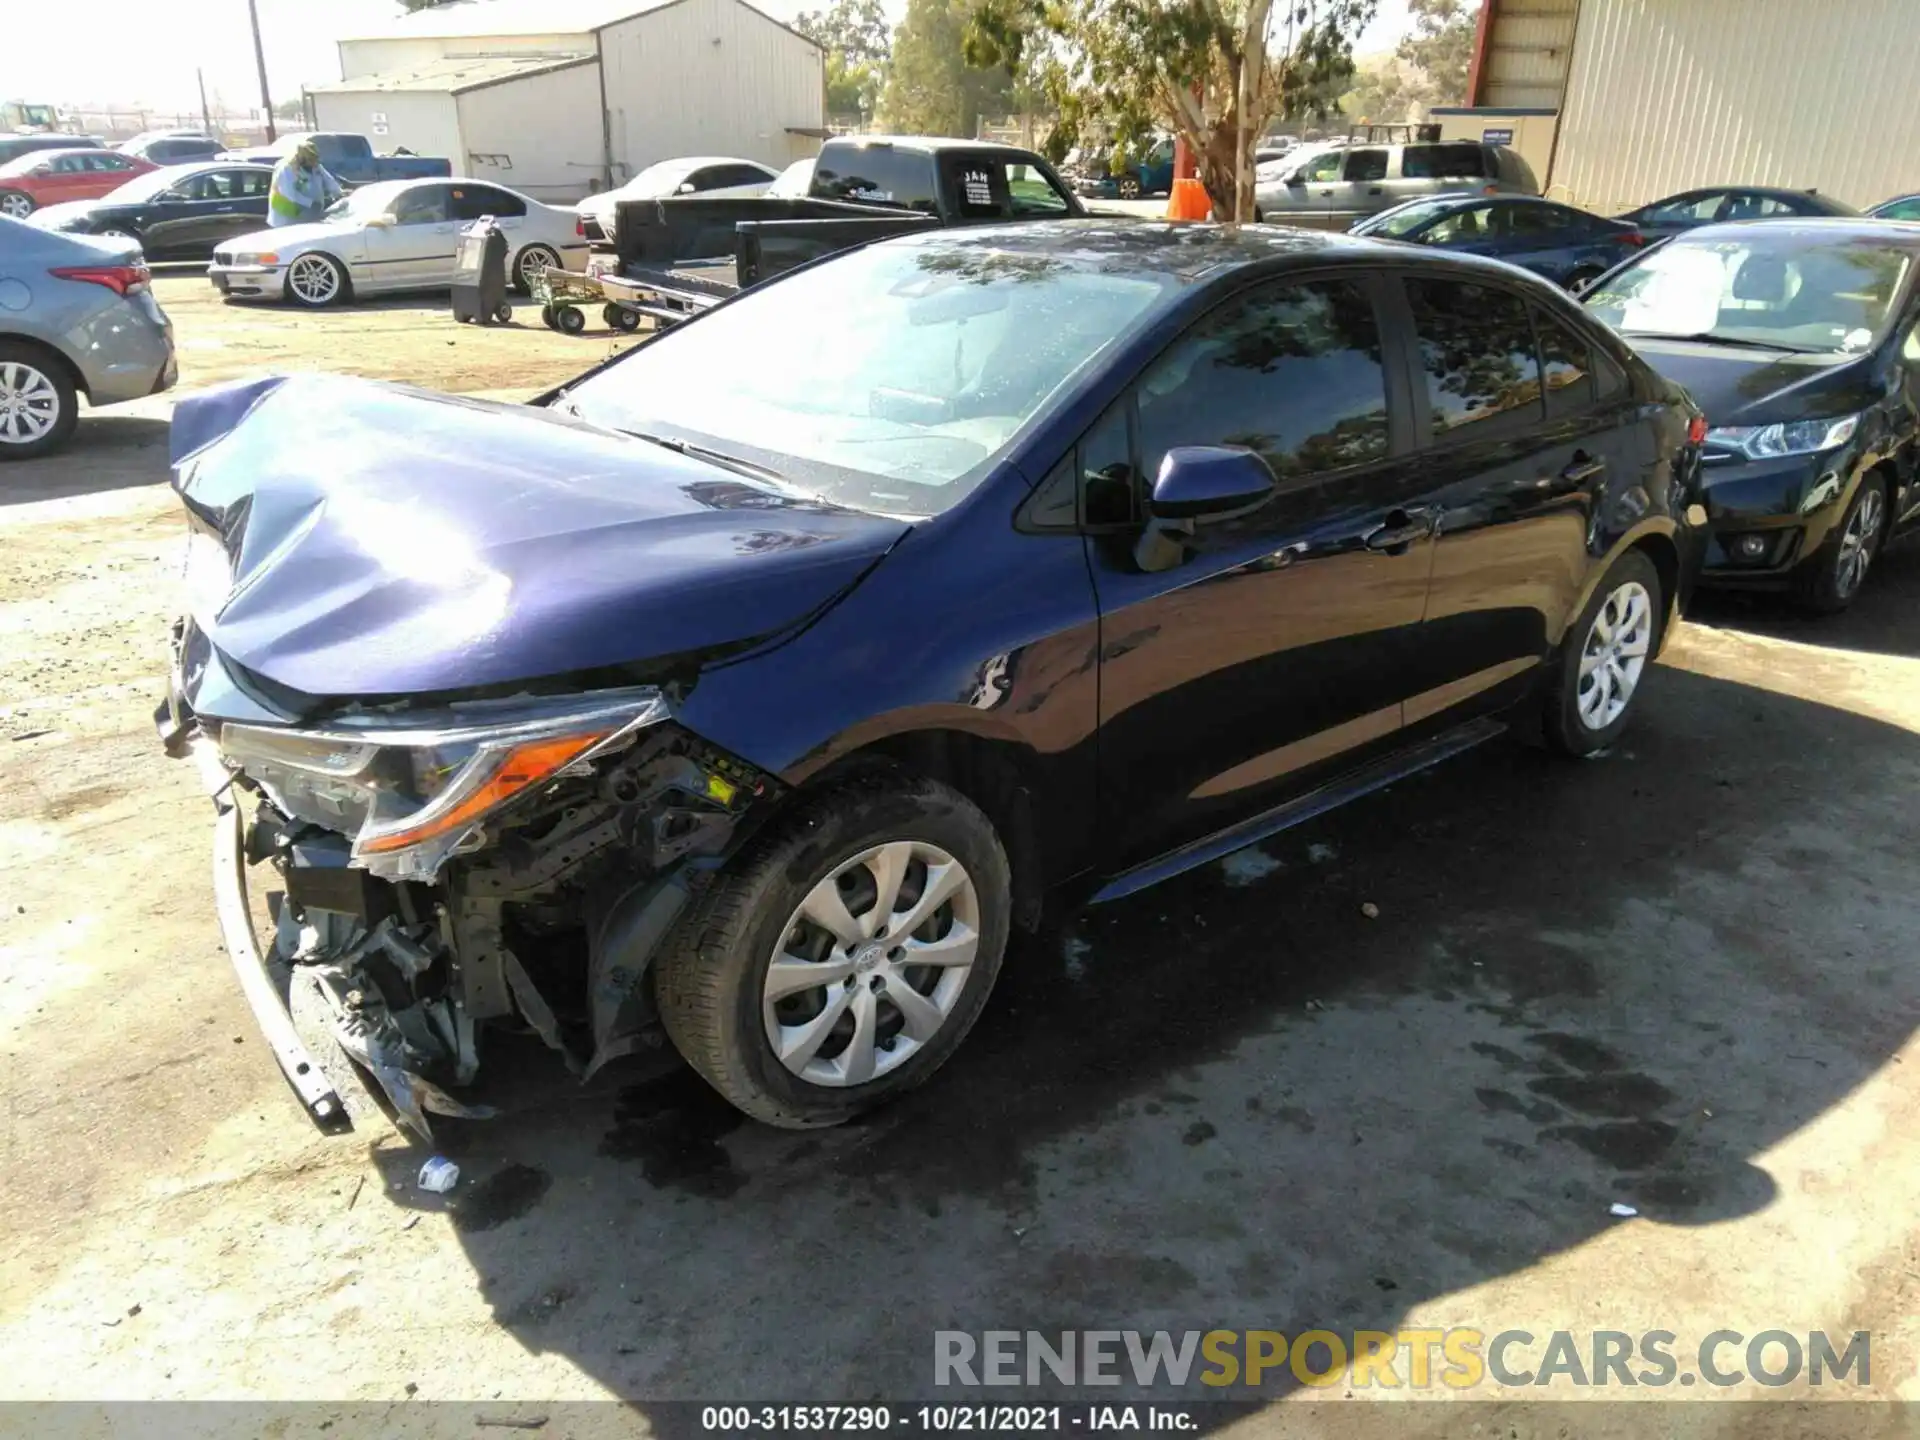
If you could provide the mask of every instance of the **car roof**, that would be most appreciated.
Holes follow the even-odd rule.
[[[1920,251],[1920,230],[1911,222],[1849,215],[1838,216],[1778,218],[1708,224],[1695,227],[1671,238],[1667,244],[1696,243],[1702,240],[1737,240],[1758,231],[1770,234],[1798,233],[1810,241],[1833,243],[1837,241],[1879,242],[1906,251]]]
[[[849,145],[861,148],[890,148],[909,152],[933,154],[951,150],[996,151],[1025,154],[1030,152],[997,141],[985,140],[971,140],[947,137],[903,135],[860,135],[835,136],[829,143]]]

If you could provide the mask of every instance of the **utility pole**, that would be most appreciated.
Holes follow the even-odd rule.
[[[264,114],[268,142],[273,143],[277,139],[277,135],[257,11],[257,0],[247,0],[260,88],[261,103]]]
[[[196,66],[196,72],[205,134],[216,139],[213,127],[204,79],[204,70]]]

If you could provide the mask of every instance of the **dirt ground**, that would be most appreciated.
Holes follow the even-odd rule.
[[[1202,872],[1016,941],[988,1015],[941,1078],[863,1125],[806,1136],[745,1125],[685,1073],[606,1075],[582,1093],[542,1054],[506,1057],[507,1115],[448,1135],[465,1175],[449,1202],[413,1185],[422,1153],[380,1130],[327,1140],[307,1127],[257,1035],[219,943],[208,889],[209,808],[188,767],[163,759],[151,731],[182,531],[164,487],[166,398],[86,418],[68,454],[0,472],[0,1209],[0,1398],[432,1400],[511,1405],[619,1396],[645,1421],[664,1400],[930,1398],[935,1329],[1558,1328],[1676,1331],[1685,1350],[1712,1329],[1873,1332],[1870,1395],[1920,1400],[1920,1253],[1911,1198],[1920,1188],[1919,986],[1920,546],[1891,552],[1852,614],[1818,624],[1766,604],[1703,603],[1651,680],[1636,728],[1612,755],[1570,767],[1499,743]],[[599,359],[610,340],[456,327],[438,302],[308,315],[219,305],[202,279],[169,275],[157,287],[180,333],[184,388],[278,367],[343,369],[461,391],[532,393]],[[1696,1433],[1758,1434],[1732,1413]],[[1747,1382],[1718,1396],[1808,1395]],[[1427,1410],[1402,1433],[1445,1433]],[[1291,1380],[1260,1398],[1307,1398]]]

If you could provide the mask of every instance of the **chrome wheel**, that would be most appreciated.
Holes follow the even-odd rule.
[[[774,1054],[788,1071],[813,1084],[830,1087],[856,1086],[883,1076],[908,1060],[946,1025],[964,991],[980,945],[980,902],[972,877],[952,855],[923,841],[893,841],[867,849],[842,862],[811,888],[789,919],[767,968],[763,989],[763,1027]]]
[[[1576,696],[1577,709],[1582,723],[1589,731],[1604,731],[1622,716],[1629,705],[1649,656],[1654,620],[1652,600],[1646,588],[1637,581],[1628,581],[1611,592],[1595,615],[1582,649]]]
[[[15,219],[25,219],[34,209],[33,201],[25,194],[14,190],[0,195],[0,213]]]
[[[1835,567],[1834,586],[1836,597],[1842,600],[1851,598],[1864,580],[1872,561],[1885,511],[1884,497],[1878,486],[1870,485],[1861,492],[1857,504],[1843,531]]]
[[[316,254],[297,257],[288,267],[286,285],[297,299],[306,305],[323,306],[330,303],[339,295],[342,285],[340,271],[328,257]]]
[[[559,267],[558,257],[554,252],[542,245],[530,245],[520,253],[516,265],[519,290],[529,294],[537,277],[544,270]]]
[[[31,364],[18,361],[0,361],[0,444],[26,445],[38,442],[52,432],[61,417],[61,396],[51,377]]]
[[[137,238],[126,230],[118,228],[108,228],[94,233],[100,238],[123,240],[133,240]]]

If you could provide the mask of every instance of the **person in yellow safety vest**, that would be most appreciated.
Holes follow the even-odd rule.
[[[272,228],[318,220],[328,207],[342,196],[342,187],[320,163],[316,147],[310,142],[301,142],[291,155],[275,166],[270,189],[269,223]]]

